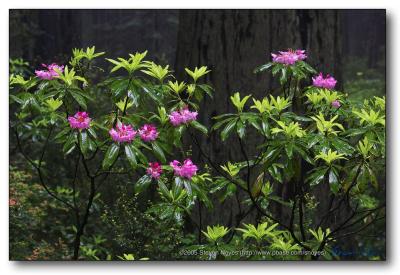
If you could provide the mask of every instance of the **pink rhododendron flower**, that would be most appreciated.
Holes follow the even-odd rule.
[[[131,125],[125,125],[121,123],[118,123],[116,127],[117,128],[112,128],[109,132],[110,135],[112,139],[116,142],[129,142],[133,140],[135,138],[137,131],[135,131]]]
[[[142,140],[147,142],[149,141],[153,141],[158,137],[158,133],[156,128],[154,125],[148,124],[146,124],[139,129],[139,134]]]
[[[174,170],[174,174],[177,176],[187,178],[187,179],[191,179],[196,173],[198,169],[196,165],[189,159],[186,159],[182,165],[179,161],[175,160],[171,162],[170,161],[170,165]]]
[[[181,114],[179,112],[175,111],[173,111],[169,116],[170,121],[173,126],[178,126],[182,123]]]
[[[338,100],[334,100],[333,102],[332,100],[331,106],[334,108],[339,108],[341,105],[339,101]]]
[[[179,161],[177,160],[172,160],[174,161],[170,162],[170,166],[173,168],[176,175],[180,175],[181,167],[181,165]]]
[[[155,179],[159,179],[160,176],[162,172],[162,168],[160,164],[157,162],[153,162],[155,163],[149,163],[149,166],[146,171],[148,175]]]
[[[48,70],[35,70],[35,75],[41,79],[43,79],[50,80],[58,76],[58,73],[54,70],[57,69],[62,72],[63,72],[64,68],[64,66],[60,66],[54,63],[53,63],[49,65],[43,64],[41,65],[47,69]]]
[[[185,123],[198,119],[197,118],[198,113],[195,111],[193,112],[189,111],[187,107],[186,107],[180,111],[181,117],[182,122]]]
[[[294,50],[290,49],[287,51],[279,51],[278,55],[273,53],[271,54],[272,58],[273,63],[274,62],[283,64],[288,65],[292,65],[296,62],[300,60],[303,60],[307,58],[307,55],[305,54],[305,50]]]
[[[178,126],[182,124],[187,123],[191,121],[196,120],[197,118],[198,113],[195,111],[193,112],[189,111],[188,107],[186,107],[178,111],[173,111],[169,116],[170,121],[173,126]]]
[[[90,127],[90,123],[91,119],[86,112],[78,112],[73,116],[69,116],[68,119],[69,123],[71,128],[78,129],[86,129]]]
[[[333,77],[328,74],[327,74],[325,78],[324,77],[322,73],[319,74],[319,75],[312,78],[313,82],[313,86],[321,88],[331,89],[335,89],[334,88],[337,82]]]

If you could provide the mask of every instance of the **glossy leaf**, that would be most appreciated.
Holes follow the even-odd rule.
[[[119,151],[120,147],[119,144],[114,143],[112,144],[111,144],[106,152],[102,165],[103,169],[108,169],[114,163],[117,158]]]
[[[126,157],[128,160],[130,164],[133,169],[136,169],[137,165],[137,161],[134,149],[132,147],[134,146],[130,144],[127,144],[123,147],[125,147],[125,153]]]
[[[150,176],[146,175],[144,175],[135,183],[134,188],[134,192],[137,194],[142,192],[150,186],[151,182],[152,181]]]
[[[166,163],[166,159],[164,153],[162,149],[157,142],[153,142],[152,145],[153,152],[156,157],[163,163]]]

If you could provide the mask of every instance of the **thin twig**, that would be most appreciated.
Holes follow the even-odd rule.
[[[46,184],[45,185],[44,178],[42,173],[41,164],[43,159],[47,144],[51,134],[52,130],[52,128],[51,128],[48,135],[46,139],[45,145],[42,150],[41,159],[38,166],[24,151],[23,151],[18,132],[15,129],[15,134],[18,148],[23,157],[35,168],[38,174],[40,183],[47,193],[52,197],[57,200],[61,202],[68,207],[74,210],[75,210],[74,206],[67,201],[58,196],[50,190]]]

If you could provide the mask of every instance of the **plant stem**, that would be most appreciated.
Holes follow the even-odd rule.
[[[90,213],[90,210],[92,206],[94,197],[96,192],[95,189],[95,179],[91,177],[90,192],[88,202],[86,208],[85,214],[83,218],[82,222],[79,227],[75,236],[74,245],[74,251],[73,260],[78,260],[79,256],[79,252],[80,248],[81,238],[84,232],[85,227],[87,224]]]

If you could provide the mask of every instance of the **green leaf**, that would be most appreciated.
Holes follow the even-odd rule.
[[[299,121],[305,122],[309,122],[313,121],[312,119],[307,117],[296,115],[295,113],[291,112],[286,112],[282,114],[281,117],[285,117],[293,119]]]
[[[82,108],[86,110],[87,109],[86,100],[79,94],[73,91],[70,91],[70,93],[75,100]]]
[[[289,159],[286,163],[283,170],[283,174],[286,181],[290,181],[295,175],[297,169],[295,166],[299,163],[294,159]]]
[[[169,90],[175,93],[176,94],[180,94],[186,88],[187,84],[184,82],[179,83],[178,81],[172,82],[173,81],[168,81],[168,86]]]
[[[120,149],[119,145],[115,143],[114,143],[110,145],[105,155],[102,165],[103,169],[107,169],[113,164],[117,157]]]
[[[357,196],[357,198],[360,202],[360,206],[364,208],[370,209],[378,207],[379,203],[379,202],[376,198],[369,196],[365,194],[361,194]]]
[[[125,147],[125,154],[129,162],[133,169],[136,169],[137,165],[137,161],[136,156],[134,152],[133,145],[131,144],[126,144]]]
[[[268,123],[267,123],[263,121],[261,124],[261,127],[264,135],[269,136],[269,128],[270,128]]]
[[[159,180],[158,182],[159,186],[159,190],[165,197],[169,197],[169,195],[170,195],[167,187],[166,186],[163,181]]]
[[[265,167],[269,167],[280,155],[281,153],[282,147],[273,147],[275,148],[270,148],[268,149],[263,157],[263,162],[265,166]]]
[[[372,184],[375,189],[378,189],[379,185],[378,187],[378,182],[376,177],[375,174],[372,169],[368,166],[367,169],[369,173],[370,177],[370,180]]]
[[[207,192],[202,189],[196,184],[192,184],[192,186],[191,186],[194,192],[199,198],[202,202],[204,202],[207,208],[212,209],[213,207],[212,203],[208,197],[207,194]]]
[[[134,190],[136,194],[140,193],[146,189],[147,189],[151,182],[152,181],[150,176],[148,175],[144,175],[137,181],[134,187]]]
[[[189,180],[185,179],[182,179],[183,184],[185,188],[186,189],[188,194],[191,196],[192,194],[192,184]]]
[[[320,135],[321,134],[317,134],[312,136],[310,136],[312,137],[308,139],[307,144],[307,148],[309,149],[313,147],[315,145],[320,142],[324,139],[324,136]]]
[[[160,146],[159,146],[157,142],[153,142],[152,145],[154,155],[163,163],[166,163],[166,159],[163,151]]]
[[[207,93],[207,95],[211,97],[212,98],[213,98],[212,91],[213,93],[213,88],[210,86],[206,84],[200,84],[202,85],[197,85],[197,87],[198,87],[202,90]]]
[[[174,128],[173,129],[173,138],[172,136],[173,144],[177,147],[178,147],[182,146],[181,139],[183,133],[185,129],[185,125],[181,125],[181,126]]]
[[[242,120],[239,119],[237,124],[236,125],[236,129],[237,133],[241,139],[244,137],[245,133],[245,125],[242,121]]]
[[[294,147],[295,151],[299,153],[305,161],[306,160],[308,163],[313,164],[314,164],[314,161],[313,160],[307,153],[304,149],[296,145]]]
[[[224,114],[223,114],[216,116],[213,117],[214,120],[219,120],[223,118],[232,117],[236,115],[232,113],[226,113]]]
[[[223,193],[219,199],[220,203],[221,202],[225,201],[228,197],[232,196],[237,190],[237,186],[235,184],[231,183],[227,184],[225,189]]]
[[[126,95],[126,90],[130,88],[128,86],[129,80],[128,78],[124,78],[122,79],[117,79],[110,83],[109,86],[110,89],[115,99],[121,99],[125,97]]]
[[[323,180],[326,173],[329,168],[327,167],[323,167],[321,168],[317,168],[317,170],[310,174],[311,175],[307,177],[306,181],[309,182],[310,186],[314,186],[318,184]]]
[[[255,69],[254,68],[254,73],[262,72],[263,71],[267,70],[271,67],[272,67],[274,63],[271,62],[260,66]]]
[[[233,129],[236,124],[237,120],[237,119],[233,120],[232,120],[228,123],[227,124],[224,129],[221,133],[221,137],[222,141],[225,141],[228,136]]]
[[[51,98],[46,100],[46,103],[52,111],[56,111],[63,103],[63,101],[58,99]]]
[[[289,159],[292,159],[293,155],[293,151],[294,145],[292,142],[290,142],[286,144],[285,149],[287,155]]]
[[[211,71],[206,69],[208,68],[205,66],[203,66],[199,68],[195,67],[196,68],[192,71],[187,68],[185,68],[185,70],[189,76],[190,75],[193,79],[195,83],[198,79],[199,78],[210,72]]]
[[[54,138],[54,140],[57,140],[63,137],[68,134],[71,130],[71,128],[67,127],[69,128],[65,128],[57,134]]]
[[[41,108],[36,97],[34,95],[30,95],[30,97],[25,101],[23,107],[22,105],[22,109],[25,110],[26,107],[28,107],[33,111],[39,113],[41,112]]]
[[[268,173],[277,181],[281,183],[282,183],[282,175],[280,171],[279,172],[279,168],[283,168],[278,164],[274,163],[268,167]]]
[[[207,135],[208,131],[206,127],[198,122],[196,121],[191,121],[190,124],[192,126],[196,129],[200,131],[206,135]]]
[[[10,94],[10,96],[9,94],[10,98],[14,100],[16,102],[21,105],[24,104],[25,101],[14,95]],[[10,99],[10,105],[12,102]]]
[[[145,68],[146,66],[147,70],[140,70],[144,73],[159,80],[161,83],[164,79],[164,78],[168,76],[170,72],[168,69],[169,69],[169,65],[167,65],[163,68],[162,66],[158,65],[153,62],[146,62]]]
[[[142,164],[147,164],[148,162],[147,158],[146,157],[136,146],[132,144],[131,148],[136,154],[138,158]]]
[[[152,87],[147,87],[143,86],[142,88],[145,94],[150,97],[153,101],[157,102],[157,104],[161,105],[163,104],[161,98],[161,97],[157,90]],[[165,107],[160,107],[163,108]]]
[[[251,189],[251,193],[252,197],[256,198],[257,197],[261,194],[261,190],[264,184],[264,172],[262,172],[257,178],[254,183]]]
[[[71,87],[73,88],[69,88],[69,91],[71,91],[77,94],[78,94],[84,98],[90,101],[93,101],[93,99],[88,93],[81,90],[82,89]]]
[[[221,116],[217,119],[221,119],[223,120],[221,120],[217,122],[212,126],[212,130],[216,130],[222,126],[226,123],[227,123],[232,120],[236,118],[230,117],[226,118],[223,117]],[[232,115],[228,114],[226,114],[230,116]],[[216,119],[218,118],[214,117],[214,119]],[[223,119],[221,118],[225,118],[224,119]]]
[[[90,129],[87,129],[88,133],[95,139],[97,138],[97,136],[95,132],[92,128],[88,128]]]
[[[355,136],[363,134],[369,130],[366,128],[360,128],[358,129],[350,129],[345,132],[345,135],[351,137],[351,136]]]
[[[76,132],[72,132],[67,139],[63,147],[63,151],[65,155],[67,155],[73,151],[76,145],[77,139]]]
[[[183,186],[183,179],[179,177],[175,177],[174,182],[174,189],[181,189]]]
[[[329,172],[329,183],[331,191],[335,194],[337,194],[339,190],[340,186],[340,185],[339,181],[338,176],[334,168],[331,168]]]
[[[79,141],[83,155],[84,154],[85,156],[88,151],[89,147],[89,139],[88,135],[86,131],[81,131],[79,137]]]
[[[336,138],[335,137],[332,141],[332,145],[336,148],[339,153],[344,153],[342,154],[350,155],[354,152],[354,148],[346,142],[340,139]]]
[[[318,72],[307,63],[303,61],[297,61],[298,64],[302,67],[308,72],[314,74]]]
[[[95,151],[97,146],[95,142],[89,137],[91,136],[88,136],[88,150],[91,151]]]
[[[282,68],[281,71],[280,83],[282,84],[286,83],[287,79],[287,68]]]

